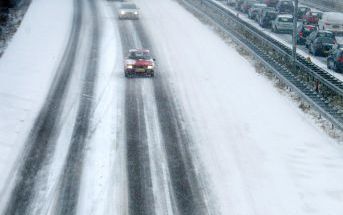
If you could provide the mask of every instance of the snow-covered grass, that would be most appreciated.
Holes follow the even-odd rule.
[[[9,185],[7,180],[12,178],[12,167],[17,164],[19,154],[35,119],[42,105],[45,101],[46,96],[62,54],[69,35],[71,19],[72,19],[72,1],[64,0],[34,0],[31,4],[22,22],[20,27],[0,60],[0,169],[2,177],[0,177],[0,195],[4,198],[4,191]]]
[[[222,214],[312,214],[339,214],[343,213],[342,196],[343,185],[339,182],[343,179],[343,149],[318,128],[298,107],[292,100],[280,94],[271,81],[256,72],[253,65],[237,53],[234,47],[229,47],[214,33],[173,1],[143,0],[138,2],[142,12],[142,20],[149,31],[151,39],[155,45],[155,54],[160,65],[162,75],[169,81],[175,91],[175,95],[188,120],[188,128],[192,131],[196,144],[194,154],[205,169],[204,175],[210,182],[210,189]]]

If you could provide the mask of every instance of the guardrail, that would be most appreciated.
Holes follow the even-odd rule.
[[[305,5],[321,10],[325,12],[331,11],[336,12],[343,12],[343,4],[342,0],[300,0],[299,2]]]
[[[340,106],[335,105],[332,98],[337,98],[341,102],[343,93],[343,83],[328,73],[317,66],[307,61],[304,57],[297,55],[296,70],[292,70],[293,66],[292,61],[292,52],[290,48],[260,31],[255,27],[250,24],[243,21],[235,14],[228,10],[219,3],[209,0],[183,0],[183,2],[194,9],[196,8],[197,13],[201,13],[210,19],[224,31],[229,34],[239,43],[248,49],[280,79],[296,92],[315,109],[325,117],[332,122],[333,125],[343,130],[343,117]],[[318,89],[318,84],[323,88],[327,87],[330,91]],[[312,87],[314,82],[317,87]]]

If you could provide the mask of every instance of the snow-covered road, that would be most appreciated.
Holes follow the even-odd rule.
[[[109,1],[86,1],[74,0],[74,6],[67,0],[48,0],[51,4],[60,5],[71,14],[63,20],[64,25],[73,27],[59,29],[60,36],[53,39],[58,44],[46,54],[60,53],[60,57],[54,60],[40,62],[48,73],[40,79],[45,82],[35,104],[28,109],[30,117],[17,121],[14,116],[21,113],[22,109],[10,108],[1,95],[16,99],[7,92],[14,91],[31,98],[38,89],[33,80],[29,80],[24,92],[20,81],[28,76],[11,76],[11,86],[5,85],[9,67],[14,74],[21,72],[20,62],[26,62],[29,72],[34,72],[34,59],[9,60],[18,54],[18,43],[28,34],[23,30],[18,32],[0,63],[0,99],[0,110],[10,110],[11,114],[0,114],[1,119],[9,118],[1,127],[0,153],[7,156],[1,158],[10,165],[0,165],[0,171],[6,173],[0,177],[0,214],[207,214],[234,214],[251,215],[261,214],[338,215],[343,213],[343,148],[332,139],[307,115],[300,110],[295,102],[275,87],[271,81],[255,70],[254,63],[239,54],[234,44],[225,41],[209,26],[202,23],[176,1],[170,0],[136,0],[142,14],[139,21],[118,20],[116,12],[120,3]],[[123,58],[130,48],[150,48],[158,65],[155,78],[125,79],[123,72]],[[33,2],[25,19],[42,14],[48,14],[55,9],[38,0]],[[35,117],[46,113],[47,125],[35,122]],[[69,38],[62,38],[69,28],[72,32],[69,46],[63,50]],[[22,132],[14,142],[14,130],[20,126]],[[20,27],[34,29],[36,22],[27,23]],[[60,81],[59,74],[67,73],[62,71],[68,71],[65,81]],[[55,17],[46,15],[52,23]]]

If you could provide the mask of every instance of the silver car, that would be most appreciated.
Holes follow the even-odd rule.
[[[282,32],[292,32],[293,30],[293,16],[291,15],[278,15],[275,20],[272,21],[272,31],[277,33]]]
[[[139,17],[139,12],[137,6],[133,3],[122,3],[120,7],[118,12],[119,14],[119,19],[138,19]]]

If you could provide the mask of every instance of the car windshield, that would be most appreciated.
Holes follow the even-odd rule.
[[[136,5],[134,4],[122,4],[121,7],[121,9],[137,9]]]
[[[130,52],[129,57],[129,59],[136,59],[134,60],[140,59],[144,59],[146,60],[151,59],[150,53],[145,51],[132,51],[134,52]]]
[[[285,17],[280,17],[279,20],[281,22],[293,22],[293,18]]]
[[[304,12],[308,9],[306,8],[299,8],[299,11]]]

